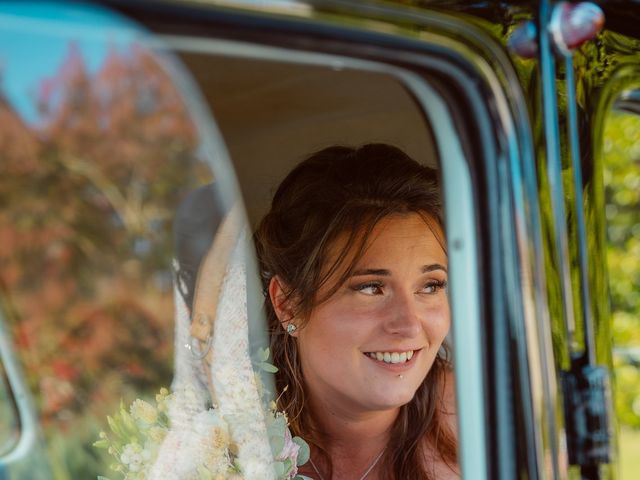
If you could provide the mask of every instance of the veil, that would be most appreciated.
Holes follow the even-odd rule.
[[[218,460],[211,456],[220,454],[219,444],[222,436],[227,435],[234,447],[234,459],[239,472],[236,478],[275,480],[274,458],[269,441],[268,424],[262,399],[261,382],[252,365],[249,336],[249,318],[247,308],[247,261],[249,249],[244,218],[237,203],[224,217],[215,231],[212,242],[199,266],[191,311],[183,294],[188,287],[183,284],[184,278],[177,274],[174,287],[175,305],[175,376],[172,384],[173,398],[168,410],[170,428],[163,441],[148,477],[152,480],[171,478],[186,480],[208,478],[211,471],[203,475],[202,465],[215,465]],[[233,474],[223,473],[221,478],[234,478]],[[180,263],[177,259],[174,264],[177,273],[180,269]]]

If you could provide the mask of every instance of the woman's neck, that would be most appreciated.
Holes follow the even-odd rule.
[[[387,445],[393,424],[398,414],[399,408],[380,411],[359,411],[355,408],[350,408],[337,404],[312,402],[310,406],[317,427],[320,431],[324,449],[329,454],[333,467],[335,478],[356,478],[366,470]],[[366,478],[376,478],[372,474]]]

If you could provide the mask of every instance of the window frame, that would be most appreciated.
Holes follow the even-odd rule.
[[[463,473],[472,478],[514,478],[518,427],[524,434],[523,464],[532,479],[547,471],[542,461],[550,454],[555,474],[561,452],[557,417],[544,415],[558,404],[555,370],[547,361],[552,358],[543,275],[538,267],[542,259],[537,192],[531,131],[522,92],[504,50],[479,28],[446,15],[369,6],[352,6],[342,14],[354,23],[349,27],[328,21],[319,22],[224,9],[168,5],[153,7],[139,3],[103,2],[169,40],[166,34],[223,38],[285,48],[309,54],[339,55],[384,67],[404,82],[428,116],[433,114],[433,102],[443,99],[438,107],[444,116],[451,116],[449,132],[436,135],[439,147],[460,137],[483,153],[460,147],[462,162],[442,167],[447,210],[461,204],[464,217],[447,216],[447,229],[451,244],[450,253],[452,290],[471,292],[477,302],[461,298],[453,302],[454,318],[466,313],[476,318],[470,330],[454,325],[454,339],[460,346],[467,337],[472,346],[454,349],[456,365],[468,365],[467,377],[455,375],[459,393],[474,384],[476,401],[459,402],[459,416],[462,425],[461,454]],[[198,87],[188,78],[176,82],[179,92],[192,92],[186,100],[205,135],[210,158],[228,158],[228,153],[219,151],[220,135],[204,105],[199,105]],[[406,22],[424,29],[425,34],[419,40],[399,31],[393,34],[376,32],[365,20],[373,18],[390,24]],[[449,79],[463,98],[455,99],[441,87]],[[471,129],[464,106],[474,114],[478,131]],[[522,410],[515,413],[513,395],[518,396]],[[519,413],[523,425],[514,426]],[[489,328],[485,329],[479,318],[483,316]]]
[[[490,478],[513,478],[521,467],[532,479],[544,473],[558,477],[563,447],[557,381],[553,364],[544,274],[541,269],[542,247],[533,143],[524,96],[512,66],[503,48],[477,27],[446,15],[361,5],[343,9],[341,15],[350,14],[351,28],[331,22],[319,22],[224,9],[188,10],[175,7],[144,12],[129,8],[122,9],[159,34],[182,35],[189,37],[229,39],[305,52],[337,54],[402,68],[414,74],[426,84],[432,84],[434,71],[460,87],[457,93],[465,96],[464,101],[446,96],[459,133],[471,137],[461,106],[470,107],[479,120],[480,131],[474,140],[483,153],[476,158],[470,154],[470,173],[473,203],[482,207],[474,211],[474,231],[487,241],[475,248],[480,266],[475,270],[484,285],[491,285],[479,292],[480,312],[491,324],[483,339],[480,362],[483,379],[482,403],[483,419],[489,418],[488,429],[475,435],[487,448],[486,460],[475,462],[467,458],[468,452],[479,447],[463,438],[462,452],[463,472],[486,472]],[[427,32],[421,39],[401,34],[400,29],[392,34],[375,32],[366,20],[371,18],[391,25],[395,22],[409,22]],[[176,27],[175,17],[179,13],[190,25],[185,28]],[[412,94],[424,105],[424,99],[413,89]],[[515,455],[520,455],[520,467],[516,466]]]

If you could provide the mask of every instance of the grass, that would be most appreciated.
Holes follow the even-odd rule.
[[[621,475],[620,480],[634,480],[640,478],[640,430],[633,430],[626,428],[622,428],[620,432],[620,471]]]

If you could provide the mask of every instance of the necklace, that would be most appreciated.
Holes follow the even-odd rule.
[[[376,457],[374,460],[364,473],[358,480],[364,480],[376,465],[382,456],[387,447],[385,447]],[[312,467],[318,476],[320,480],[325,480],[324,478],[310,457],[309,461]]]

